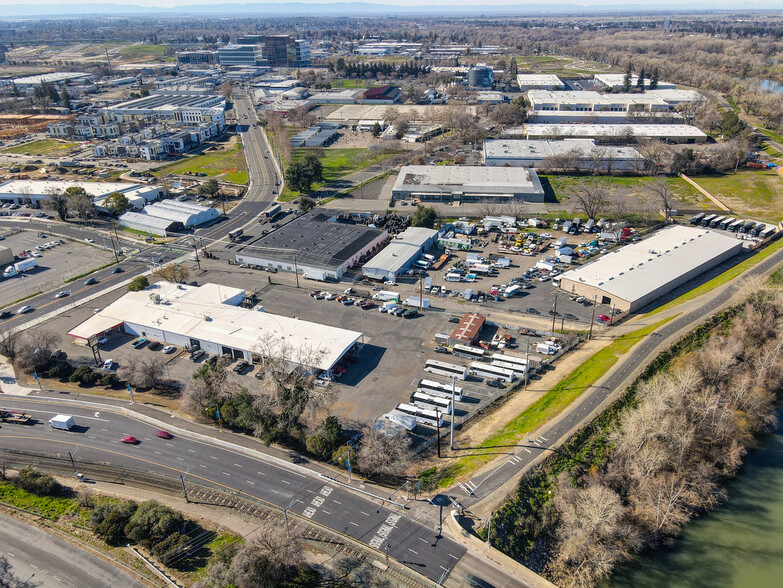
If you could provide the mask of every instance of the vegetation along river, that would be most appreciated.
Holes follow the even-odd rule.
[[[728,500],[716,509],[687,524],[682,535],[671,549],[664,549],[634,559],[617,570],[612,580],[604,584],[613,588],[656,588],[664,586],[671,588],[713,588],[736,587],[771,588],[783,585],[783,483],[783,423],[779,423],[776,432],[761,438],[758,447],[746,456],[745,463],[734,480],[726,486]],[[778,420],[783,419],[783,402],[778,399]]]

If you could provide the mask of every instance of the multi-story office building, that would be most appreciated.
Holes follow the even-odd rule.
[[[177,52],[176,57],[179,64],[212,64],[218,62],[218,52],[213,50],[197,50],[193,51],[185,51]]]
[[[470,67],[468,71],[468,82],[469,86],[477,88],[492,87],[494,79],[494,72],[492,67],[485,64],[478,64]]]
[[[244,66],[249,66],[264,65],[264,53],[261,45],[246,45],[230,44],[218,49],[218,59],[220,64],[231,66],[235,65]]]
[[[295,67],[305,67],[311,65],[311,45],[309,41],[300,39],[295,40],[296,62],[292,65]]]
[[[262,48],[264,58],[272,67],[302,67],[310,65],[311,57],[310,42],[306,40],[295,39],[289,35],[267,35],[249,34],[236,39],[235,46],[258,46]]]

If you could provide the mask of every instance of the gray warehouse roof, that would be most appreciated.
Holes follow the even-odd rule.
[[[560,154],[566,153],[574,149],[581,150],[584,158],[589,158],[592,151],[596,149],[606,157],[611,156],[615,160],[639,160],[644,158],[636,149],[630,147],[604,146],[597,147],[592,139],[573,139],[552,141],[548,140],[527,140],[497,139],[484,141],[484,156],[488,159],[498,158],[503,159],[525,159],[538,160]]]
[[[438,234],[437,230],[420,227],[409,227],[393,239],[390,244],[365,264],[364,269],[396,273],[413,261],[416,256],[422,251],[423,246],[432,241]]]
[[[174,222],[179,222],[170,219],[166,219],[146,214],[129,211],[121,215],[119,219],[121,223],[130,223],[147,227],[165,230],[169,228]]]
[[[293,263],[295,251],[298,264],[313,264],[322,267],[338,267],[364,247],[383,234],[382,230],[359,225],[334,222],[338,212],[322,209],[303,215],[240,250],[241,254],[262,256],[267,259]]]
[[[499,193],[520,194],[524,193],[535,194],[543,194],[543,189],[536,173],[528,169],[505,167],[412,165],[401,168],[393,189],[394,192],[400,191],[430,193],[435,192],[450,193],[454,192],[495,194]]]
[[[671,282],[678,276],[687,274],[697,268],[708,265],[710,261],[741,246],[738,240],[712,230],[677,225],[662,230],[651,237],[639,242],[623,247],[577,269],[563,273],[560,279],[581,283],[601,289],[611,295],[630,302],[644,298],[648,293],[653,292]]]

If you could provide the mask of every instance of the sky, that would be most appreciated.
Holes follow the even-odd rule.
[[[278,4],[295,3],[299,4],[308,3],[328,4],[333,3],[351,3],[351,0],[192,0],[129,0],[122,2],[108,0],[73,0],[77,4],[108,4],[162,7],[231,3],[260,4],[269,3]],[[527,4],[576,5],[585,7],[610,5],[619,6],[625,3],[621,0],[532,0],[527,2],[516,0],[490,0],[485,2],[487,6],[511,6],[522,7]],[[353,0],[364,3],[409,6],[475,6],[475,0]],[[716,6],[734,6],[734,4],[720,0],[687,0],[682,4],[687,7],[698,6],[709,8]],[[0,0],[0,7],[14,5],[45,5],[58,4],[53,0]],[[755,7],[775,7],[777,3],[773,0],[746,0],[742,4],[742,9],[751,10]],[[648,1],[634,2],[634,7],[647,6],[654,10],[657,4],[672,5],[672,0]]]

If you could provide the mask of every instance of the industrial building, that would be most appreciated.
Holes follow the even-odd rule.
[[[67,333],[71,337],[85,341],[97,336],[113,332],[122,332],[135,336],[143,336],[162,343],[183,346],[199,345],[205,352],[217,355],[227,354],[256,364],[266,357],[287,361],[294,366],[301,366],[309,370],[330,370],[354,345],[361,337],[361,333],[270,313],[237,307],[246,298],[243,290],[222,285],[208,283],[195,287],[163,281],[159,282],[140,292],[129,292],[96,313]]]
[[[394,104],[400,102],[402,98],[401,88],[393,86],[385,86],[383,87],[371,88],[365,91],[362,96],[362,102],[370,104]]]
[[[119,192],[127,197],[132,206],[140,208],[146,203],[160,198],[165,194],[162,186],[117,182],[61,181],[37,180],[12,180],[0,183],[0,203],[39,203],[47,198],[52,192],[63,193],[67,188],[76,187],[83,188],[96,205],[100,206],[104,199],[114,192]]]
[[[467,313],[462,318],[449,337],[449,345],[454,345],[458,344],[465,345],[472,345],[477,343],[480,339],[481,331],[486,321],[486,316],[475,313]]]
[[[742,248],[742,242],[713,230],[683,226],[671,226],[660,231],[649,238],[617,249],[590,263],[561,275],[560,288],[567,293],[585,297],[591,301],[596,296],[598,302],[628,312],[635,312],[682,285],[739,253]]]
[[[437,241],[438,231],[422,227],[410,227],[401,233],[395,236],[385,248],[366,263],[362,269],[362,273],[365,278],[382,281],[394,281],[397,276],[404,272],[424,253]]]
[[[684,119],[679,113],[667,111],[663,112],[648,111],[636,112],[574,111],[563,110],[559,111],[545,110],[529,110],[527,123],[556,124],[581,123],[598,124],[660,124],[683,123]],[[524,127],[514,127],[503,131],[503,135],[511,136],[518,135],[524,136]]]
[[[184,231],[184,225],[180,222],[132,211],[127,211],[120,216],[118,220],[121,226],[137,231],[141,231],[150,235],[165,237]]]
[[[411,165],[402,167],[392,189],[392,199],[416,198],[430,202],[462,202],[497,201],[502,202],[517,199],[533,202],[544,202],[544,190],[535,171],[517,168],[470,166]]]
[[[311,95],[306,101],[306,103],[311,105],[324,104],[354,104],[364,93],[360,90],[355,90],[347,89],[335,92],[318,92]]]
[[[447,113],[455,107],[446,105],[395,105],[361,104],[344,103],[345,105],[336,109],[325,116],[325,120],[334,121],[347,125],[357,124],[361,121],[367,123],[371,121],[382,123],[388,122],[390,109],[402,117],[406,117],[414,124],[420,123],[431,124],[437,123],[442,117],[438,115]],[[463,112],[471,116],[475,116],[478,108],[474,105],[460,104],[458,108]],[[335,93],[327,93],[323,95],[313,95],[308,102],[325,104],[327,99]]]
[[[104,112],[113,120],[152,122],[156,120],[184,125],[198,125],[211,122],[218,124],[221,131],[225,126],[225,100],[224,96],[209,94],[204,91],[171,91],[161,90],[156,91],[145,97],[107,107],[98,116]]]
[[[521,91],[538,90],[562,90],[565,86],[561,79],[557,76],[552,74],[517,74],[517,83]]]
[[[672,111],[675,107],[659,97],[648,94],[633,93],[623,94],[604,94],[594,91],[564,91],[532,90],[527,93],[533,110],[556,111],[560,110],[573,111],[613,111],[617,112],[638,111]]]
[[[594,140],[584,139],[572,139],[552,141],[546,140],[530,140],[496,139],[484,141],[483,148],[484,162],[486,166],[538,167],[558,167],[552,158],[578,151],[580,156],[576,164],[579,170],[608,172],[621,170],[626,171],[641,171],[645,165],[645,158],[633,147],[606,146],[596,145]]]
[[[660,140],[672,143],[704,143],[707,139],[707,135],[695,126],[683,124],[626,124],[622,125],[600,124],[526,124],[524,128],[526,137],[530,139],[561,138],[592,138],[604,143],[612,142],[617,143],[626,143],[635,141],[654,140]]]
[[[220,214],[217,209],[205,207],[197,204],[172,200],[167,200],[145,206],[140,213],[129,211],[119,217],[119,221],[122,226],[156,235],[165,236],[170,233],[180,232],[184,229],[190,229],[205,225],[219,218]]]
[[[298,273],[306,277],[323,281],[327,279],[339,280],[348,269],[367,259],[380,249],[389,237],[386,231],[359,225],[337,222],[338,212],[319,208],[288,223],[255,241],[243,246],[235,255],[236,262]]]

